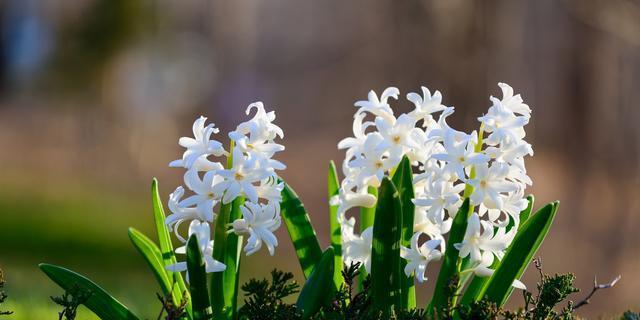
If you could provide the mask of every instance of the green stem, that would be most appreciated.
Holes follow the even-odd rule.
[[[240,262],[242,241],[242,237],[235,234],[227,232],[228,225],[233,221],[241,217],[241,212],[240,207],[244,202],[244,197],[240,196],[230,203],[221,205],[219,214],[216,219],[214,240],[213,257],[227,266],[226,271],[213,273],[211,277],[211,288],[210,288],[213,311],[216,319],[221,319],[232,320],[236,318],[238,286]],[[227,168],[231,168],[233,163],[232,157],[234,144],[231,140],[229,155],[227,158]]]

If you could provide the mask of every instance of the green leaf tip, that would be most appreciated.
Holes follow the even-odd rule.
[[[317,313],[323,305],[331,301],[335,295],[336,289],[333,280],[335,271],[334,266],[334,249],[330,245],[323,253],[319,261],[314,267],[311,273],[301,290],[296,303],[297,307],[301,309],[303,313],[302,318],[307,319]]]

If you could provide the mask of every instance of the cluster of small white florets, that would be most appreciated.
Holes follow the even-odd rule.
[[[419,282],[426,280],[424,275],[428,262],[442,258],[445,250],[445,234],[449,232],[454,217],[464,198],[469,196],[471,204],[478,209],[469,217],[467,231],[463,242],[455,245],[462,258],[469,256],[472,266],[469,270],[481,276],[491,275],[493,259],[501,259],[507,246],[511,243],[519,222],[519,213],[529,204],[524,197],[524,189],[531,184],[524,165],[524,156],[533,154],[532,146],[523,140],[525,133],[523,127],[528,123],[531,111],[518,94],[513,96],[513,89],[505,83],[499,83],[503,96],[502,100],[491,96],[492,105],[484,116],[478,118],[481,124],[479,132],[466,133],[455,130],[447,124],[446,118],[454,113],[454,108],[443,105],[441,92],[432,93],[422,86],[422,94],[409,93],[406,98],[416,106],[414,110],[396,117],[389,103],[389,98],[398,99],[398,88],[387,88],[379,98],[374,91],[369,92],[368,101],[357,101],[354,106],[359,107],[354,116],[353,136],[340,141],[337,148],[346,149],[346,156],[342,166],[344,177],[339,194],[332,199],[332,205],[338,205],[338,220],[342,227],[343,256],[346,263],[361,262],[369,272],[372,240],[372,227],[365,228],[360,235],[354,233],[355,217],[346,218],[345,214],[351,207],[374,207],[377,197],[368,192],[369,187],[378,187],[383,177],[392,171],[406,154],[418,173],[414,175],[415,204],[414,231],[410,247],[401,248],[401,256],[408,261],[404,272],[408,275],[414,274]],[[510,220],[515,227],[508,229]]]
[[[249,115],[254,108],[256,112],[252,119],[242,123],[228,135],[234,146],[231,152],[226,151],[222,143],[211,137],[219,132],[213,123],[206,124],[207,117],[199,117],[193,124],[193,137],[181,137],[178,144],[186,149],[182,158],[169,163],[171,167],[185,168],[184,184],[191,194],[184,199],[186,189],[180,185],[169,197],[168,206],[171,212],[165,221],[181,242],[186,243],[187,239],[180,234],[179,227],[185,221],[190,222],[188,235],[196,235],[206,266],[206,272],[217,272],[225,270],[226,266],[212,257],[214,242],[211,238],[211,227],[216,219],[220,204],[229,204],[239,197],[244,197],[245,201],[240,207],[243,217],[232,222],[230,231],[248,237],[244,250],[247,255],[253,254],[265,244],[272,256],[277,245],[277,240],[273,233],[281,225],[280,210],[281,192],[284,185],[278,179],[276,170],[284,170],[286,165],[272,158],[276,153],[284,150],[284,146],[273,142],[278,137],[283,138],[283,130],[273,123],[276,115],[273,111],[266,113],[262,102],[257,102],[248,106],[245,114]],[[174,271],[186,271],[186,262],[179,262],[167,268]],[[184,246],[176,249],[176,253],[184,254],[186,250]],[[229,156],[232,162],[226,168],[222,163],[228,163]]]

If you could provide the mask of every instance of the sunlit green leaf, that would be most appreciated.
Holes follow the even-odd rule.
[[[559,204],[557,201],[546,205],[535,214],[528,218],[526,222],[522,224],[499,266],[492,276],[487,284],[476,298],[485,297],[501,306],[507,301],[513,289],[512,286],[513,281],[520,278],[533,258],[548,232],[557,211]]]
[[[159,244],[162,261],[164,267],[173,264],[177,262],[171,240],[171,235],[165,222],[165,214],[159,192],[157,179],[152,179],[152,201],[154,218]],[[172,295],[173,299],[179,304],[182,300],[184,295],[187,301],[186,309],[189,318],[192,318],[191,309],[191,301],[188,290],[180,272],[172,272],[165,269],[166,275],[174,283]]]
[[[70,291],[76,288],[83,290],[87,290],[91,295],[84,305],[102,319],[117,320],[135,320],[139,318],[130,311],[130,310],[99,286],[87,278],[71,270],[58,266],[43,263],[38,266],[47,276],[66,291]]]
[[[413,235],[413,230],[415,210],[415,206],[412,201],[415,196],[413,185],[413,174],[411,164],[408,157],[404,156],[397,168],[393,176],[392,180],[400,196],[402,208],[402,219],[401,246],[410,247],[411,239]],[[414,277],[402,277],[402,291],[401,289],[403,309],[415,309],[416,303]],[[403,270],[407,263],[405,259],[401,259],[401,270]]]
[[[286,182],[282,194],[281,213],[291,239],[293,244],[305,278],[308,278],[314,266],[320,259],[322,255],[322,251],[317,238],[316,233],[311,224],[310,219],[302,203],[295,192],[294,192]]]
[[[399,194],[392,181],[385,177],[382,181],[378,195],[373,232],[371,267],[371,289],[372,307],[381,312],[388,317],[394,309],[402,308],[402,299],[401,290],[404,274],[401,269],[400,247],[402,228],[402,207]]]
[[[194,320],[198,320],[213,319],[213,314],[207,289],[207,281],[205,263],[198,245],[198,241],[196,235],[192,235],[187,242],[187,265],[192,302],[193,316]]]
[[[181,298],[181,296],[176,297],[173,293],[173,286],[172,281],[168,276],[167,271],[163,263],[162,256],[159,248],[152,241],[139,231],[133,228],[129,228],[128,234],[131,241],[134,246],[143,257],[151,269],[155,277],[161,288],[164,295],[171,295],[174,300],[172,301],[180,301],[176,298]]]
[[[448,292],[447,288],[451,280],[459,277],[461,261],[459,257],[459,252],[453,245],[463,241],[467,226],[467,222],[470,210],[469,198],[466,198],[456,214],[451,229],[446,245],[446,249],[444,258],[435,286],[433,297],[428,307],[428,313],[433,314],[443,308],[451,297],[446,294]]]
[[[222,204],[218,215],[216,219],[214,239],[213,257],[226,265],[226,271],[213,273],[211,277],[211,302],[214,314],[216,319],[224,319],[231,320],[236,318],[237,308],[237,300],[242,238],[234,233],[228,233],[228,225],[242,216],[240,208],[244,203],[244,197],[238,197],[228,204]],[[231,167],[233,163],[233,159],[230,155],[227,159],[227,168]],[[230,149],[232,154],[234,146],[233,140],[231,142]]]
[[[342,270],[343,265],[342,256],[341,227],[337,219],[337,215],[338,205],[330,205],[329,208],[330,235],[331,245],[334,250],[334,270]],[[337,171],[334,162],[330,160],[328,175],[328,200],[330,201],[332,197],[338,195],[340,186]],[[334,281],[336,288],[340,288],[344,283],[344,279],[341,272],[334,272]]]

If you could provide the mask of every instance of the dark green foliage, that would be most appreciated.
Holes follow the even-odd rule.
[[[293,320],[302,318],[302,313],[295,305],[283,303],[282,299],[299,291],[299,285],[293,280],[293,274],[275,270],[271,271],[271,283],[267,279],[259,280],[251,279],[241,287],[244,292],[246,297],[244,306],[239,309],[239,319],[266,320],[289,319]]]
[[[3,275],[3,272],[0,268],[0,304],[4,302],[7,297],[7,296],[3,290],[2,290],[4,286],[5,282]],[[9,315],[13,313],[12,311],[4,311],[0,310],[0,315]]]
[[[186,307],[188,299],[188,293],[185,291],[183,295],[182,302],[178,305],[175,304],[171,295],[163,296],[156,292],[157,297],[162,304],[162,309],[159,316],[158,315],[158,320],[162,319],[162,315],[166,313],[165,320],[171,320],[186,319],[187,317]]]
[[[630,311],[626,311],[620,319],[623,320],[640,320],[640,313],[638,313]]]
[[[87,289],[81,287],[76,285],[71,288],[65,292],[62,296],[58,297],[51,297],[51,300],[57,304],[63,307],[62,311],[58,313],[58,319],[74,320],[76,318],[77,308],[82,304],[86,303],[93,293]]]
[[[459,306],[457,311],[459,316],[461,320],[484,319],[496,319],[504,312],[495,304],[497,303],[486,300],[482,300],[478,301],[474,301],[467,305],[463,305]]]
[[[572,286],[576,277],[572,274],[564,274],[551,276],[543,274],[541,281],[538,285],[538,297],[534,300],[535,304],[533,315],[534,318],[543,319],[550,316],[555,318],[558,314],[553,309],[555,306],[565,299],[571,294],[580,291]],[[573,309],[570,307],[569,309],[562,313],[570,313]]]
[[[342,272],[344,280],[344,284],[338,291],[334,300],[320,311],[320,315],[316,316],[316,319],[342,319],[346,320],[355,319],[360,319],[364,317],[371,304],[371,300],[369,293],[371,283],[370,276],[365,277],[362,286],[362,290],[356,294],[355,281],[359,276],[361,268],[361,263],[353,263],[349,266],[345,266]]]
[[[575,304],[571,300],[562,308],[558,307],[569,295],[578,291],[573,285],[575,278],[574,274],[547,275],[542,272],[539,260],[535,260],[541,279],[535,294],[524,290],[524,306],[514,311],[505,310],[495,302],[487,299],[473,301],[468,304],[454,306],[453,301],[460,281],[455,277],[446,284],[444,295],[448,298],[440,309],[429,315],[422,309],[402,310],[398,307],[394,307],[389,315],[372,306],[371,284],[370,275],[366,276],[361,286],[362,290],[356,292],[357,283],[361,270],[360,262],[344,267],[342,273],[344,282],[330,303],[325,304],[311,319],[316,320],[446,320],[454,319],[465,320],[572,320],[577,319],[574,315],[576,308],[587,303],[593,294],[589,294],[585,299]],[[291,280],[293,275],[273,270],[271,283],[266,280],[251,280],[242,287],[249,298],[240,310],[240,319],[277,320],[281,319],[294,320],[302,319],[302,313],[295,305],[282,303],[283,298],[296,292],[299,286]],[[640,320],[639,314],[627,311],[620,320]],[[611,284],[594,284],[594,292],[599,289],[610,288],[616,281]]]

